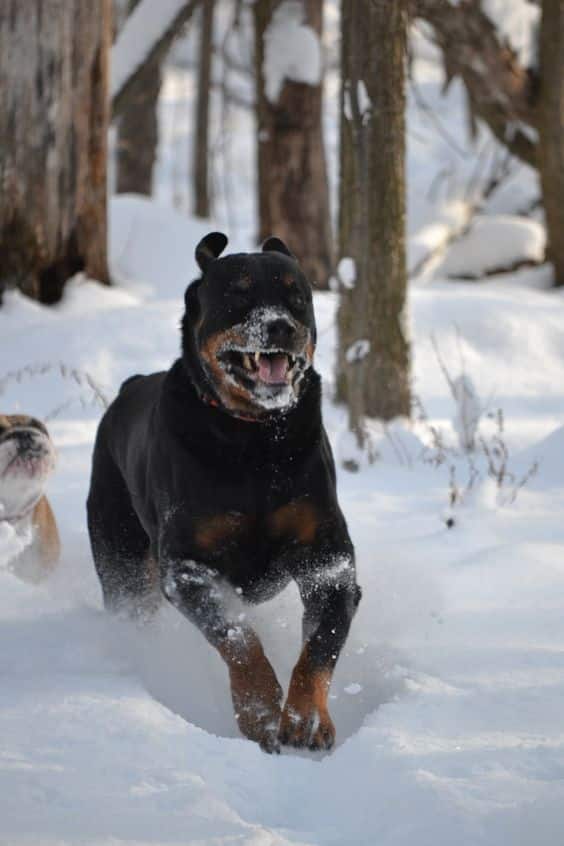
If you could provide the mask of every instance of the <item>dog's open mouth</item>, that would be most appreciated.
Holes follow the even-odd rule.
[[[8,464],[3,471],[3,475],[8,476],[21,476],[30,479],[40,478],[48,473],[51,468],[52,462],[52,458],[48,452],[41,450],[42,451],[30,452],[16,455]]]
[[[227,348],[222,351],[218,357],[220,363],[227,373],[245,382],[257,385],[266,385],[274,388],[291,384],[295,378],[305,367],[306,360],[303,356],[276,349],[254,350],[247,350],[232,348]]]

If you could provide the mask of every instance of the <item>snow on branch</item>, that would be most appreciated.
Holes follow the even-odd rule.
[[[446,85],[455,77],[460,77],[466,88],[472,120],[479,118],[486,123],[496,138],[516,156],[534,167],[538,167],[536,130],[538,121],[536,72],[534,68],[524,66],[516,52],[509,46],[493,20],[485,12],[480,4],[469,0],[454,4],[446,0],[410,0],[410,9],[414,18],[420,18],[430,25],[435,43],[442,50]]]
[[[178,31],[191,16],[200,0],[141,0],[129,16],[111,52],[111,85],[110,89],[113,117],[117,115],[131,85],[143,67],[152,61],[158,61],[166,53]]]
[[[270,102],[275,103],[278,99],[284,83],[286,79],[315,86],[320,83],[322,74],[322,57],[319,39],[314,29],[305,23],[305,10],[302,0],[285,0],[276,10],[264,35],[265,52],[263,69],[266,95]]]

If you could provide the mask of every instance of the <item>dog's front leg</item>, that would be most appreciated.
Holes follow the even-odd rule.
[[[304,605],[303,638],[304,642],[300,657],[293,671],[280,725],[279,738],[282,744],[298,747],[307,747],[313,750],[332,748],[335,738],[335,729],[328,710],[328,695],[334,669],[341,650],[346,640],[353,617],[361,597],[361,591],[356,582],[353,559],[345,556],[334,564],[319,567],[297,578],[298,584]]]
[[[168,560],[163,568],[162,579],[163,593],[176,608],[195,624],[210,643],[221,655],[228,667],[234,711],[240,731],[250,739],[259,743],[264,750],[270,752],[279,751],[278,731],[283,693],[258,637],[252,628],[234,619],[228,608],[229,588],[223,585],[216,571],[209,567],[191,560]]]

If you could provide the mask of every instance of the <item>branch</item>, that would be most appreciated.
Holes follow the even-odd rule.
[[[112,80],[111,103],[112,120],[119,116],[137,80],[147,66],[152,63],[160,64],[170,48],[178,32],[190,18],[200,0],[162,0],[159,4],[159,18],[154,18],[155,5],[153,0],[142,0],[128,18],[112,50]]]
[[[538,145],[535,139],[537,128],[536,90],[534,74],[520,64],[515,52],[508,43],[500,41],[494,22],[483,12],[476,0],[462,0],[455,6],[447,0],[411,0],[411,14],[425,21],[431,26],[435,42],[442,52],[446,78],[446,88],[456,76],[461,78],[467,91],[471,118],[481,118],[488,126],[496,138],[521,160],[534,167],[538,167],[537,156]]]

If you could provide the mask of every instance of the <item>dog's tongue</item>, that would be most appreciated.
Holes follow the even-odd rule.
[[[271,355],[271,356],[261,354],[259,358],[259,376],[260,380],[268,384],[276,384],[285,382],[288,370],[288,359],[286,355],[282,354]]]

